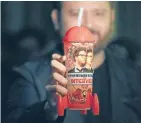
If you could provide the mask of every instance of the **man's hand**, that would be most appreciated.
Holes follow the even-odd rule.
[[[58,93],[62,95],[66,95],[67,93],[67,89],[64,87],[67,85],[68,81],[65,77],[66,73],[66,68],[63,63],[65,62],[66,58],[65,56],[62,56],[58,54],[53,54],[52,57],[51,65],[53,70],[53,81],[55,81],[54,85],[46,86],[46,89],[49,91],[53,91]]]

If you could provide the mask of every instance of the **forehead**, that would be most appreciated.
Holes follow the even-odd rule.
[[[86,51],[79,51],[79,54],[86,54]]]
[[[105,9],[110,8],[110,2],[108,1],[86,1],[88,2],[84,1],[63,1],[62,4],[62,8],[67,10],[68,9],[78,9],[82,7],[83,9],[84,7],[84,11],[85,10],[88,11],[86,10],[100,9]]]

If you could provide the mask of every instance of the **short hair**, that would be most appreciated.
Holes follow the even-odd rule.
[[[78,56],[80,51],[85,51],[86,53],[86,48],[84,47],[80,47],[76,49],[75,50],[73,54],[73,57],[75,61],[75,57]]]

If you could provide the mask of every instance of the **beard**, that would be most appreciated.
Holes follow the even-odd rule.
[[[96,54],[100,52],[100,51],[105,49],[110,42],[111,34],[110,36],[111,32],[111,29],[108,30],[104,35],[103,37],[100,32],[100,31],[95,30],[91,29],[90,30],[92,34],[97,36],[98,37],[96,43],[95,47],[93,51],[94,51],[94,54]]]

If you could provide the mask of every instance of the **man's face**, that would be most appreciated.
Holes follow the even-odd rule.
[[[62,12],[61,10],[62,22],[61,20],[62,25],[61,31],[63,37],[65,33],[65,32],[72,27],[77,25],[78,16],[79,12],[79,8],[84,8],[83,17],[82,25],[87,27],[93,34],[97,43],[96,48],[93,50],[97,50],[96,51],[104,47],[107,42],[106,40],[109,35],[109,34],[111,31],[112,26],[113,14],[114,13],[112,8],[111,7],[109,2],[108,1],[102,2],[98,2],[94,1],[88,2],[80,1],[82,2],[76,1],[77,2],[70,1],[68,2],[62,2]]]
[[[79,53],[75,58],[76,62],[82,67],[84,67],[86,63],[86,54],[87,56],[86,51],[80,51]]]
[[[88,52],[87,55],[87,64],[91,65],[92,64],[93,54],[92,52]]]

